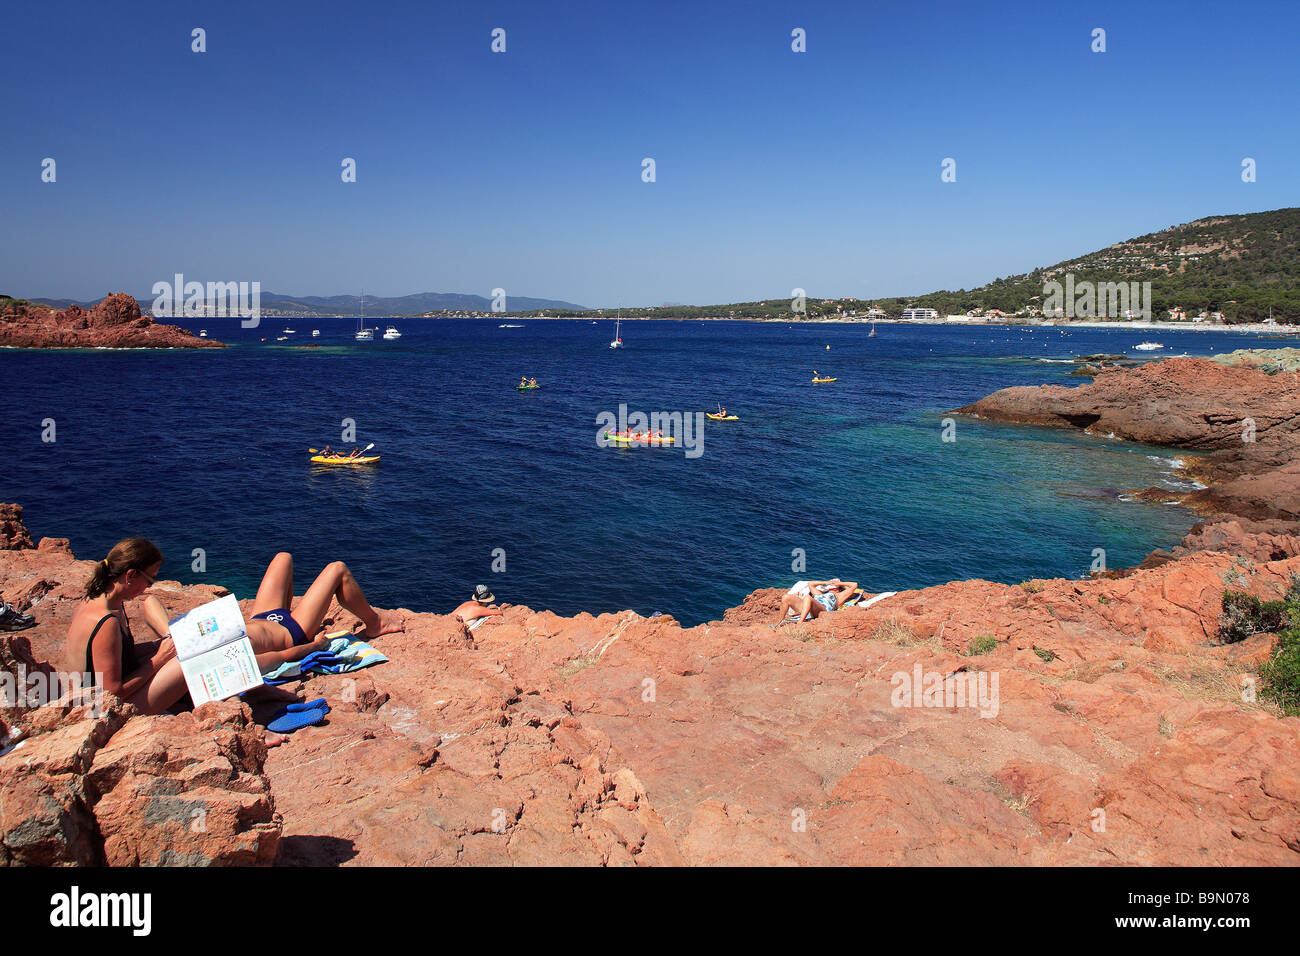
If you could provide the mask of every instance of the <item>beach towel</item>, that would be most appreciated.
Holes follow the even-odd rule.
[[[387,657],[365,642],[345,636],[333,639],[328,648],[308,655],[301,660],[282,663],[269,673],[263,675],[264,682],[271,685],[279,685],[312,674],[344,674],[388,661]]]
[[[860,589],[856,589],[854,593],[847,599],[840,604],[841,608],[854,607],[867,608],[884,599],[896,594],[898,592],[883,592],[875,595],[868,599],[865,593]]]

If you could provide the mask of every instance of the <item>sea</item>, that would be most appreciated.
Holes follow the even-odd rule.
[[[837,575],[875,593],[977,578],[1010,583],[1132,565],[1153,549],[1173,547],[1196,519],[1180,506],[1131,500],[1124,492],[1150,487],[1188,488],[1175,469],[1192,454],[1051,428],[990,424],[948,412],[1005,386],[1088,383],[1070,375],[1076,356],[1102,352],[1149,359],[1278,345],[1251,334],[1201,331],[895,325],[805,324],[642,320],[621,326],[625,349],[610,350],[614,323],[585,320],[397,319],[400,341],[354,342],[355,318],[264,319],[252,330],[229,318],[186,322],[231,346],[222,350],[0,350],[6,409],[0,500],[19,502],[32,534],[69,538],[78,557],[98,559],[121,537],[144,534],[163,548],[165,579],[217,584],[250,598],[274,553],[292,552],[299,595],[326,563],[344,560],[376,606],[446,613],[485,583],[498,600],[568,615],[622,610],[669,614],[688,625],[717,619],[754,589]],[[696,415],[722,404],[740,421],[703,421],[688,447],[602,447],[597,435],[618,411]],[[344,468],[312,465],[309,451],[327,444],[381,455],[377,465]],[[1146,338],[1165,345],[1158,353],[1132,351]],[[517,392],[521,374],[542,387]],[[814,386],[813,371],[838,381]]]

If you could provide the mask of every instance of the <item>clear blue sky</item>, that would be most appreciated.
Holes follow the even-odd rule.
[[[641,3],[403,3],[379,12],[369,3],[186,2],[96,3],[7,3],[0,13],[0,109],[6,135],[0,146],[0,291],[15,295],[90,298],[118,289],[140,294],[177,271],[199,281],[260,280],[264,290],[295,294],[467,292],[489,295],[492,288],[597,306],[718,302],[786,295],[797,285],[818,296],[885,296],[976,285],[1204,215],[1295,206],[1300,160],[1295,51],[1300,3],[1165,2]],[[342,157],[357,159],[358,183],[340,182]],[[507,29],[507,53],[490,53],[490,30]],[[190,52],[190,30],[207,29],[207,53]],[[1258,182],[1241,182],[1241,159],[1258,161]],[[1090,52],[1092,28],[1106,29],[1107,53]],[[41,160],[57,160],[57,183],[40,182]],[[791,29],[807,30],[807,53],[791,52]],[[957,160],[957,182],[939,181],[944,157]],[[657,183],[641,182],[641,160],[656,159]]]

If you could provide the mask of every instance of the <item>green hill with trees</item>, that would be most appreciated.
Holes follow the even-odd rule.
[[[1271,315],[1280,322],[1300,320],[1300,207],[1265,212],[1209,217],[1121,242],[1098,251],[1023,274],[1000,278],[972,290],[938,291],[921,295],[870,300],[806,298],[808,321],[854,312],[860,317],[873,306],[895,316],[907,308],[931,308],[943,315],[993,310],[1024,315],[1043,308],[1044,282],[1064,282],[1065,273],[1072,273],[1076,287],[1085,280],[1093,283],[1150,282],[1152,319],[1170,319],[1169,309],[1182,308],[1189,319],[1197,314],[1221,312],[1228,323],[1259,322]],[[792,321],[805,317],[792,312],[790,297],[721,305],[622,309],[624,314],[660,318],[768,318]],[[615,311],[606,309],[586,314],[612,316]]]

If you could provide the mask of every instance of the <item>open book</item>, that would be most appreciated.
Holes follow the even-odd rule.
[[[170,630],[191,698],[196,707],[208,701],[222,699],[238,694],[263,683],[238,602],[234,595],[228,595],[191,610],[170,622]]]

